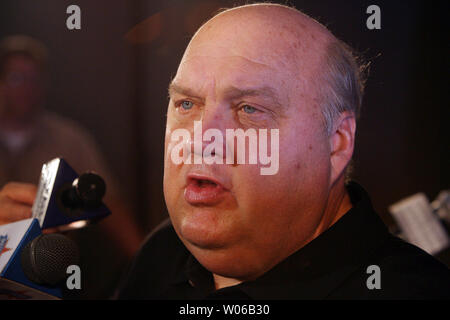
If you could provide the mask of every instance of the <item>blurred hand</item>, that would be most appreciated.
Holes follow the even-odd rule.
[[[5,185],[0,191],[0,225],[14,222],[25,219],[30,218],[32,213],[32,206],[36,197],[38,187],[32,184],[11,182]]]

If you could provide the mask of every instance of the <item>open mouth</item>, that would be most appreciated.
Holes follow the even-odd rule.
[[[184,195],[187,202],[194,205],[198,204],[207,205],[211,205],[215,204],[222,199],[223,195],[226,191],[226,189],[219,182],[212,178],[201,176],[196,176],[192,175],[188,176],[186,189]]]
[[[194,174],[190,174],[187,178],[187,184],[190,185],[194,185],[199,188],[204,188],[219,187],[225,189],[226,189],[218,180],[212,177],[201,175]]]
[[[217,185],[218,184],[210,180],[202,179],[191,179],[192,183],[196,184],[197,186],[201,188],[212,187],[216,187]]]

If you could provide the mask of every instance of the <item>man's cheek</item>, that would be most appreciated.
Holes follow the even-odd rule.
[[[260,174],[260,167],[258,166],[245,165],[237,169],[234,175],[233,184],[233,191],[243,212],[247,210],[253,211],[255,207],[266,206],[262,203],[270,203],[270,199],[275,198],[279,198],[281,194],[278,188],[282,187],[282,180],[280,173],[272,176],[264,176]]]

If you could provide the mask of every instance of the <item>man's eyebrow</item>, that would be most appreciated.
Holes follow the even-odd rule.
[[[275,90],[271,86],[266,86],[254,88],[249,88],[243,89],[232,86],[225,90],[225,96],[229,99],[237,99],[245,97],[254,96],[252,97],[260,96],[268,98],[278,107],[282,108],[286,107],[281,102],[278,95]],[[168,91],[170,96],[176,93],[191,97],[192,98],[204,102],[204,98],[202,98],[195,94],[194,91],[188,88],[184,87],[172,82],[169,86]]]
[[[237,99],[250,96],[260,96],[265,97],[271,99],[278,107],[284,107],[275,89],[269,86],[266,86],[254,88],[241,89],[233,86],[224,91],[227,97],[233,99]]]
[[[178,93],[183,95],[188,96],[195,99],[200,101],[204,101],[204,98],[202,98],[196,95],[193,90],[189,89],[190,88],[183,87],[173,82],[170,84],[168,89],[169,97],[173,95],[174,93]]]

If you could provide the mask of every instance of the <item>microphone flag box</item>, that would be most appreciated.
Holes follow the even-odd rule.
[[[103,194],[99,197],[98,205],[83,205],[82,200],[74,201],[74,185],[80,177],[63,158],[56,158],[43,165],[36,199],[32,208],[32,217],[37,219],[42,229],[65,226],[77,221],[92,222],[99,220],[107,216],[111,213],[101,200],[106,189],[103,180],[97,176],[103,183]],[[88,185],[88,192],[95,193],[96,184]]]
[[[7,299],[31,299],[54,300],[62,297],[61,289],[56,287],[48,287],[37,284],[28,279],[23,270],[21,262],[21,256],[23,248],[31,241],[42,233],[39,225],[38,220],[31,218],[4,225],[0,225],[0,300]]]
[[[450,240],[444,227],[441,223],[437,215],[435,215],[426,195],[423,193],[419,193],[402,200],[390,206],[389,209],[407,241],[417,246],[428,253],[434,255],[442,251],[450,245]]]

